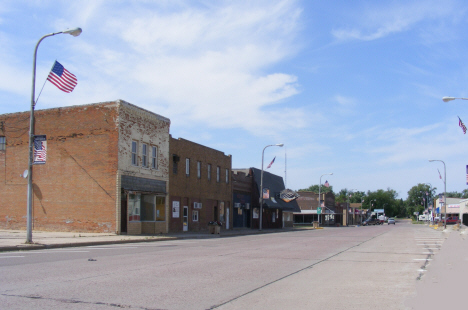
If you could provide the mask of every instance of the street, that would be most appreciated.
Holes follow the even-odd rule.
[[[417,283],[425,276],[426,269],[437,254],[446,238],[443,232],[431,229],[424,225],[412,225],[407,221],[397,221],[397,225],[328,228],[317,230],[306,230],[226,238],[179,240],[150,243],[141,243],[0,253],[0,304],[3,309],[111,309],[119,308],[138,309],[375,309],[383,306],[387,309],[410,309],[404,304],[407,299],[415,296]]]

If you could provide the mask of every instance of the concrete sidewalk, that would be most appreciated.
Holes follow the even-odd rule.
[[[0,251],[12,251],[70,247],[126,243],[166,241],[166,240],[185,239],[213,238],[228,237],[246,235],[272,233],[278,233],[296,230],[309,229],[306,228],[265,229],[261,231],[257,229],[245,229],[222,230],[220,234],[211,234],[207,231],[197,232],[171,233],[162,235],[118,235],[110,233],[90,233],[68,232],[57,232],[33,231],[32,236],[33,244],[26,244],[26,230],[0,230]]]

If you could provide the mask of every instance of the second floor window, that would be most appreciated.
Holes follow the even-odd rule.
[[[0,136],[0,150],[5,150],[6,148],[6,137],[4,136]]]
[[[230,183],[229,182],[229,170],[227,169],[225,170],[226,174],[226,184]]]
[[[148,167],[148,149],[147,144],[142,144],[142,166],[144,167]]]
[[[208,164],[207,167],[207,173],[208,181],[212,180],[211,179],[211,164]]]
[[[220,167],[218,166],[216,170],[216,181],[219,182],[220,182]]]
[[[197,161],[197,176],[200,180],[201,176],[201,162],[199,161]]]
[[[157,158],[157,147],[155,146],[152,147],[151,162],[151,167],[154,169],[158,169]]]
[[[186,158],[186,175],[188,176],[190,173],[190,159],[188,158]]]
[[[131,161],[132,165],[136,166],[138,165],[137,148],[138,145],[136,141],[132,141],[132,148]]]

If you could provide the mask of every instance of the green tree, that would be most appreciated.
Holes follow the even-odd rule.
[[[433,199],[436,195],[435,194],[437,188],[432,187],[428,184],[424,183],[419,183],[411,188],[408,192],[408,196],[406,200],[407,204],[407,208],[411,208],[407,210],[407,215],[413,216],[414,212],[418,212],[421,213],[432,204]]]
[[[366,197],[364,197],[363,208],[365,209],[369,209],[372,211],[376,209],[385,209],[385,216],[391,217],[398,216],[399,211],[398,207],[400,203],[397,200],[398,195],[396,191],[389,188],[385,191],[381,189],[374,192],[368,191]]]
[[[317,193],[319,192],[319,186],[317,183],[316,185],[312,185],[307,188],[298,190],[299,192],[304,191],[309,191]],[[322,193],[326,193],[333,192],[333,190],[332,186],[327,187],[323,185],[320,188],[320,192]]]

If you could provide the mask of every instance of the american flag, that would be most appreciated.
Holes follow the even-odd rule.
[[[465,126],[459,117],[458,116],[459,120],[459,125],[462,129],[464,133],[465,135],[467,131],[467,130],[466,126]]]
[[[46,144],[47,142],[43,140],[34,140],[34,162],[37,163],[45,163],[46,161],[47,150],[46,149]]]
[[[77,79],[75,75],[71,73],[62,66],[59,62],[55,61],[55,62],[47,79],[49,81],[61,90],[68,93],[72,92],[77,84]]]
[[[468,164],[466,167],[466,183],[468,186]]]
[[[276,155],[271,162],[267,167],[267,169],[271,167],[274,162],[276,158]]]
[[[329,182],[327,181],[325,181],[324,185],[325,187],[329,187]]]

